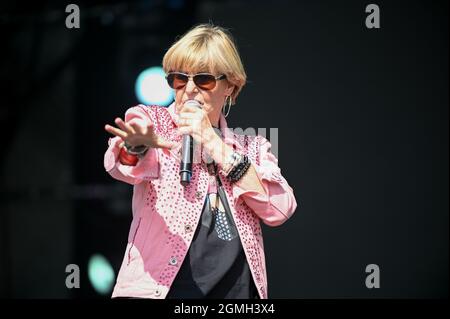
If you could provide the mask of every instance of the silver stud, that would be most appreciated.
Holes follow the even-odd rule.
[[[177,259],[175,257],[171,257],[169,261],[169,264],[174,265],[178,264],[177,263]]]

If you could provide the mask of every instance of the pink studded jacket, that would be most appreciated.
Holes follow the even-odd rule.
[[[189,185],[184,188],[180,183],[179,174],[179,156],[176,156],[176,149],[150,149],[138,162],[136,166],[122,165],[118,159],[120,138],[114,137],[109,139],[109,146],[104,157],[104,165],[107,172],[115,179],[134,185],[132,204],[132,220],[125,254],[113,292],[112,297],[165,298],[187,253],[200,218],[209,183],[209,176],[205,162],[194,160],[192,177]],[[277,159],[270,151],[271,143],[262,136],[237,135],[228,128],[223,114],[220,119],[220,126],[224,142],[243,154],[247,154],[255,168],[267,195],[245,190],[229,182],[221,172],[220,176],[254,281],[261,299],[268,299],[267,279],[264,250],[260,221],[270,226],[278,226],[285,222],[295,211],[297,204],[292,189],[280,172]],[[178,142],[181,138],[175,132],[176,125],[174,120],[177,116],[174,103],[168,107],[138,105],[127,110],[125,117],[126,121],[152,122],[156,133],[168,140]]]

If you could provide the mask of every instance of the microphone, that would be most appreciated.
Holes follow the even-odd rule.
[[[185,188],[190,182],[192,174],[193,150],[193,140],[191,136],[186,134],[187,135],[183,135],[182,146],[182,152],[180,168],[180,182]],[[184,104],[190,106],[194,106],[202,108],[201,104],[195,100],[189,100]]]

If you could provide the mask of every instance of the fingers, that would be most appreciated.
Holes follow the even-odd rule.
[[[176,125],[177,123],[178,127],[187,126],[194,126],[200,124],[202,119],[197,117],[198,116],[181,116],[176,120]]]
[[[197,113],[180,113],[179,118],[180,119],[198,119],[199,117]]]
[[[193,132],[193,130],[191,126],[181,126],[183,127],[178,127],[177,132],[180,135],[191,135]]]
[[[119,128],[114,127],[110,125],[105,125],[105,130],[110,133],[114,135],[118,136],[125,140],[130,136],[128,135],[133,135],[140,129],[141,129],[137,123],[128,123],[124,122],[121,118],[117,118],[116,117],[115,122]]]
[[[178,127],[189,126],[190,126],[190,119],[183,118],[179,117],[181,118],[178,118],[176,122],[178,126]]]
[[[125,132],[129,134],[135,134],[135,130],[133,128],[130,124],[125,122],[120,118],[116,118],[115,121],[115,122],[119,127],[120,128]]]
[[[128,123],[134,131],[143,134],[141,135],[146,135],[148,131],[147,132],[147,127],[143,127],[137,123],[133,122],[130,122]]]
[[[146,135],[153,126],[153,125],[144,125],[135,121],[125,122],[120,118],[116,118],[115,122],[119,128],[106,124],[104,128],[108,132],[119,137],[124,141],[129,139],[133,137],[133,135]],[[160,148],[164,148],[171,149],[177,146],[179,143],[166,140],[163,138],[153,133],[153,139],[154,144],[150,147]],[[191,132],[190,126],[184,127],[183,132]],[[189,115],[188,118],[184,118],[183,121],[189,121],[190,119]],[[125,143],[122,141],[119,147]],[[156,141],[154,138],[156,136]]]
[[[202,112],[203,110],[201,108],[194,106],[185,105],[181,108],[180,113],[193,113]]]
[[[151,121],[146,121],[142,119],[137,118],[133,118],[126,122],[127,123],[137,132],[141,132],[143,129],[153,127],[153,123],[149,122]]]
[[[110,133],[116,136],[118,136],[122,138],[124,141],[128,136],[129,135],[125,132],[119,129],[114,127],[107,124],[106,126],[105,124],[105,130]]]
[[[176,122],[179,127],[187,126],[191,126],[198,125],[203,119],[206,114],[203,110],[197,107],[193,106],[183,106],[179,114],[179,116]]]

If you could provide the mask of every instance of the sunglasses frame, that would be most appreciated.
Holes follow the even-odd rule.
[[[213,74],[204,72],[195,74],[188,74],[180,72],[170,72],[166,75],[166,79],[169,85],[172,89],[176,89],[170,85],[168,78],[171,75],[181,75],[186,76],[189,80],[181,87],[177,89],[181,89],[185,87],[191,79],[198,88],[202,90],[211,90],[215,88],[217,84],[217,81],[222,80],[226,78],[226,75],[223,74],[218,76],[214,76]],[[205,89],[200,86],[195,82],[194,77],[200,75],[207,75],[213,77],[215,81],[214,83],[214,87],[210,89]]]

